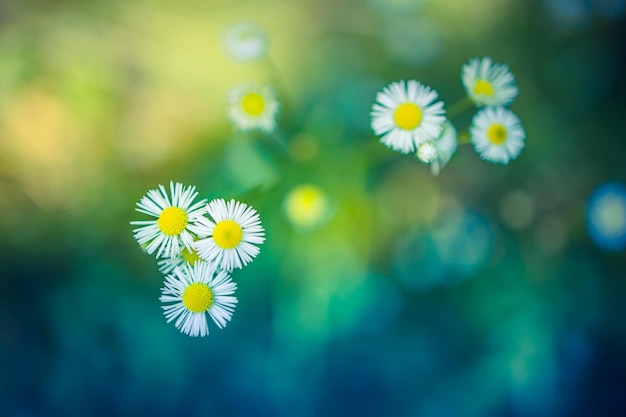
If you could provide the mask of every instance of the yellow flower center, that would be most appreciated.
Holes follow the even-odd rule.
[[[237,247],[241,241],[243,232],[241,226],[237,223],[231,220],[224,220],[216,224],[213,233],[213,239],[218,246],[224,249],[231,249]]]
[[[492,124],[487,130],[487,138],[492,144],[499,145],[503,144],[507,138],[507,130],[503,125],[499,124]]]
[[[178,236],[185,228],[187,226],[188,220],[186,212],[182,209],[178,207],[166,207],[161,213],[157,222],[157,224],[162,233],[168,236]]]
[[[407,102],[399,105],[396,109],[393,116],[394,121],[396,125],[401,129],[408,130],[412,130],[420,125],[423,116],[421,108],[415,104]]]
[[[260,115],[263,111],[265,107],[265,101],[262,95],[255,93],[249,93],[242,99],[242,106],[245,112],[251,116],[256,116]]]
[[[199,256],[196,250],[193,249],[189,250],[189,249],[185,247],[182,252],[181,255],[185,262],[190,265],[192,266],[199,260]]]
[[[185,307],[190,311],[194,313],[201,313],[207,311],[213,303],[213,293],[209,286],[203,283],[196,282],[188,286],[183,293],[182,297],[182,301]]]
[[[475,81],[474,92],[476,95],[493,96],[494,92],[494,89],[492,84],[488,81],[480,79],[479,79]]]

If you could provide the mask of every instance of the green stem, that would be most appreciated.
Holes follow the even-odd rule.
[[[281,104],[279,113],[283,119],[288,120],[288,113],[291,108],[290,104],[289,93],[285,78],[280,70],[268,53],[265,59],[266,66],[270,74],[270,81],[273,88],[276,93],[279,103]],[[281,140],[286,144],[285,138]]]
[[[265,59],[268,69],[271,75],[271,81],[274,86],[276,90],[283,93],[286,97],[287,93],[287,89],[285,79],[282,73],[271,57],[268,53]]]
[[[467,95],[447,108],[447,119],[451,120],[470,108],[473,104]]]
[[[469,144],[471,143],[470,138],[469,132],[462,132],[458,134],[458,144],[459,146]]]

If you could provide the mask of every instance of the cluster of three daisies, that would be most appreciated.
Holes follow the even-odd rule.
[[[193,187],[171,182],[169,196],[164,186],[150,190],[137,204],[136,211],[157,218],[152,220],[134,221],[130,224],[140,226],[133,231],[135,239],[150,254],[156,253],[160,270],[165,275],[164,286],[160,299],[168,322],[175,320],[175,326],[182,332],[193,337],[208,335],[207,313],[221,329],[231,319],[237,300],[233,294],[237,288],[230,276],[232,270],[247,265],[259,252],[257,245],[264,243],[264,231],[258,214],[253,208],[234,200],[227,202],[222,199],[194,202],[198,194]]]
[[[405,154],[417,151],[418,159],[431,164],[431,168],[435,174],[449,161],[456,149],[458,142],[456,130],[450,121],[446,119],[443,101],[435,102],[438,95],[433,89],[414,80],[391,83],[378,94],[371,113],[373,131],[381,136],[381,142],[390,148]],[[517,157],[524,146],[525,134],[520,121],[516,115],[505,107],[511,104],[517,96],[518,90],[513,76],[506,65],[494,63],[490,58],[478,59],[474,58],[462,68],[462,80],[469,100],[482,109],[473,117],[469,132],[471,141],[481,158],[491,162],[505,164]]]

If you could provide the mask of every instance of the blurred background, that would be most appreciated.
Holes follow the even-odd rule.
[[[155,416],[458,416],[626,416],[626,259],[624,250],[605,251],[593,243],[585,226],[586,203],[595,189],[605,182],[625,182],[625,0],[317,0],[269,1],[153,0],[1,0],[0,11],[0,414],[10,416],[150,415]],[[268,238],[255,262],[233,273],[239,302],[231,323],[220,331],[211,321],[209,337],[187,337],[164,319],[158,299],[163,279],[154,260],[135,243],[129,221],[146,219],[133,208],[146,191],[172,180],[196,186],[202,198],[236,198],[258,209]],[[437,178],[413,156],[397,154],[379,143],[370,128],[369,112],[377,91],[392,81],[414,78],[436,89],[448,106],[465,96],[459,71],[470,58],[486,56],[510,66],[521,93],[511,108],[521,119],[528,137],[522,155],[506,167],[482,161],[470,145],[463,145]],[[276,133],[238,135],[226,116],[226,94],[231,88],[250,82],[272,84],[282,105]],[[241,21],[257,23],[267,34],[269,54],[251,62],[236,61],[224,50],[223,31]],[[453,120],[460,132],[467,131],[474,108]]]

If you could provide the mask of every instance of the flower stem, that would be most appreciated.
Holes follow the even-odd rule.
[[[467,95],[465,97],[459,100],[450,106],[447,111],[447,119],[451,120],[461,114],[472,106],[472,102]]]
[[[458,134],[458,144],[459,146],[463,145],[470,144],[470,137],[469,132],[462,132]]]
[[[286,97],[287,93],[287,88],[284,76],[272,58],[268,53],[265,59],[266,64],[271,77],[271,83],[275,86],[276,90],[281,91]]]

